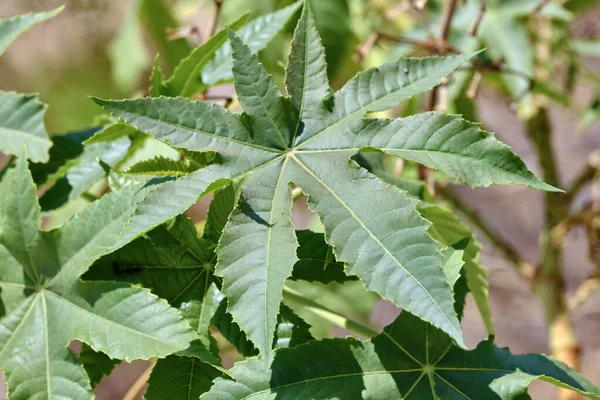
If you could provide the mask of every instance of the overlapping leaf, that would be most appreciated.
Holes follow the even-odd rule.
[[[527,386],[535,378],[579,392],[593,399],[600,399],[600,390],[561,362],[542,355],[512,355],[506,348],[497,348],[491,339],[483,342],[470,352],[455,346],[446,334],[410,314],[402,312],[400,316],[379,335],[364,343],[354,338],[338,339],[327,339],[293,348],[278,350],[271,362],[256,357],[237,363],[231,371],[236,381],[217,378],[214,387],[200,399],[240,400],[245,399],[306,399],[327,400],[332,398],[347,399],[421,400],[450,399],[528,399]]]
[[[71,341],[77,339],[112,358],[129,360],[164,356],[186,348],[194,337],[189,327],[166,302],[151,294],[148,290],[113,282],[83,282],[78,279],[97,258],[103,254],[117,239],[132,212],[138,187],[132,187],[106,196],[86,209],[59,229],[40,233],[40,209],[37,203],[36,189],[23,157],[19,157],[16,168],[3,179],[2,218],[2,236],[0,242],[0,283],[2,301],[6,314],[0,321],[0,368],[4,369],[10,396],[15,399],[35,397],[53,398],[57,397],[79,399],[92,398],[90,382],[84,369],[67,347]]]
[[[256,355],[257,351],[226,310],[227,302],[217,288],[212,271],[216,262],[213,243],[204,238],[198,238],[194,225],[185,216],[180,216],[171,222],[152,231],[144,238],[139,238],[123,248],[98,260],[90,271],[85,275],[85,279],[123,281],[142,285],[180,309],[181,315],[187,320],[199,336],[189,349],[159,361],[151,376],[147,399],[164,398],[166,392],[170,392],[170,398],[188,398],[193,395],[197,397],[209,389],[214,378],[221,375],[219,357],[208,328],[213,324],[242,354]],[[313,339],[308,330],[308,325],[283,305],[279,315],[273,348],[290,347]],[[219,196],[228,195],[226,188]],[[217,217],[215,212],[212,224]]]
[[[377,149],[423,163],[474,186],[515,183],[546,190],[556,190],[537,179],[513,153],[490,134],[456,116],[428,113],[397,120],[362,119],[366,113],[385,110],[436,85],[471,55],[452,56],[445,58],[403,59],[360,73],[335,94],[330,94],[324,62],[324,52],[307,1],[292,44],[287,83],[291,99],[283,96],[247,46],[233,32],[229,31],[234,61],[233,70],[236,91],[244,113],[237,115],[215,105],[179,98],[153,98],[121,101],[95,100],[128,124],[176,147],[196,151],[218,151],[218,162],[177,180],[157,185],[138,207],[116,248],[164,221],[183,212],[201,196],[246,176],[239,205],[230,217],[219,243],[216,274],[224,279],[222,291],[228,299],[229,311],[264,357],[269,357],[284,282],[291,274],[296,258],[297,241],[290,217],[292,182],[308,195],[310,206],[324,223],[326,240],[335,250],[336,260],[346,264],[347,273],[358,276],[368,288],[444,331],[462,346],[462,337],[454,308],[452,293],[441,267],[441,257],[427,231],[430,225],[415,209],[417,202],[405,196],[403,191],[384,183],[351,161],[352,156],[364,149]]]

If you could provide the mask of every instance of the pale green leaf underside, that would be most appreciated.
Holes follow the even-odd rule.
[[[293,348],[276,351],[272,363],[256,357],[237,363],[231,371],[236,381],[217,379],[212,389],[200,398],[225,400],[260,399],[274,399],[287,400],[304,399],[327,400],[332,398],[349,399],[408,400],[465,399],[508,400],[525,391],[529,381],[525,382],[515,373],[519,370],[554,384],[573,389],[596,400],[600,394],[600,390],[564,364],[542,355],[513,355],[506,349],[496,348],[491,341],[481,342],[475,350],[467,351],[456,347],[444,333],[404,311],[396,321],[384,329],[383,333],[367,342],[362,342],[353,338],[339,339],[327,339]],[[498,381],[499,377],[502,381],[502,391]]]
[[[9,45],[21,34],[36,24],[51,18],[61,12],[64,7],[60,7],[51,11],[36,13],[29,13],[5,19],[0,19],[0,57]]]
[[[46,109],[46,106],[38,101],[38,95],[31,95],[19,94],[12,92],[4,92],[0,91],[0,151],[6,154],[15,155],[21,155],[25,146],[27,150],[27,158],[35,162],[47,162],[49,158],[49,150],[52,145],[45,128],[43,120]]]
[[[252,172],[242,191],[241,205],[230,219],[220,245],[218,274],[224,278],[224,291],[234,318],[262,352],[268,351],[275,324],[276,311],[272,302],[279,304],[283,282],[291,273],[295,259],[296,239],[289,218],[290,191],[286,186],[292,182],[302,188],[324,224],[328,243],[334,246],[337,259],[347,264],[347,271],[360,277],[370,289],[447,332],[461,345],[462,337],[454,309],[452,294],[441,267],[441,259],[434,242],[427,233],[429,225],[415,210],[416,202],[405,198],[402,191],[383,183],[348,160],[363,148],[374,148],[421,162],[474,186],[516,183],[549,190],[554,189],[540,182],[510,150],[487,133],[457,116],[429,113],[392,121],[363,119],[365,113],[385,110],[414,95],[430,89],[472,55],[455,56],[444,58],[403,59],[360,73],[335,94],[313,104],[321,92],[308,91],[327,82],[322,75],[310,75],[303,71],[321,71],[323,55],[309,9],[302,15],[292,49],[291,62],[306,61],[290,68],[294,76],[304,77],[303,89],[290,84],[291,102],[281,96],[271,79],[245,45],[230,31],[235,61],[233,71],[239,98],[245,112],[241,117],[214,105],[180,98],[159,98],[118,101],[96,100],[103,107],[129,124],[176,147],[197,151],[218,151],[221,158],[219,162],[180,179],[157,186],[138,207],[122,238],[121,243],[186,210],[199,196]],[[253,312],[247,313],[247,304],[252,304]]]

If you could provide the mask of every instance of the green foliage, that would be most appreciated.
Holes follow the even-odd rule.
[[[515,182],[536,188],[555,190],[537,179],[518,158],[489,134],[456,116],[428,113],[397,120],[362,119],[364,113],[384,110],[413,95],[432,87],[469,56],[399,60],[359,74],[334,95],[329,95],[324,57],[310,9],[306,7],[295,36],[287,80],[291,101],[282,96],[249,48],[230,30],[234,58],[233,71],[238,99],[245,111],[240,117],[214,105],[182,99],[157,98],[126,101],[95,100],[119,118],[141,130],[176,147],[196,151],[207,149],[217,151],[224,159],[219,163],[158,187],[140,204],[123,238],[135,237],[164,219],[179,214],[192,204],[198,196],[209,191],[211,182],[227,179],[236,180],[251,172],[244,185],[240,207],[231,216],[219,244],[216,274],[223,278],[223,293],[229,300],[229,312],[264,356],[268,356],[285,279],[291,276],[297,244],[290,218],[291,192],[288,183],[293,182],[309,194],[311,208],[320,216],[337,257],[347,263],[347,272],[360,277],[370,289],[447,332],[461,344],[462,339],[453,307],[451,292],[439,267],[441,261],[434,242],[427,233],[428,225],[414,209],[416,203],[358,168],[348,158],[365,148],[372,148],[418,161],[474,186]],[[251,243],[261,243],[261,247],[248,254]],[[379,203],[381,207],[366,207],[367,203]],[[369,94],[361,89],[370,84]],[[381,223],[385,221],[397,221],[393,225]],[[486,172],[477,175],[475,169]],[[294,60],[308,60],[308,64]]]
[[[471,73],[459,70],[466,62],[505,57],[509,66],[533,72],[533,55],[523,20],[536,2],[491,2],[477,39],[465,41],[463,54],[420,58],[400,58],[359,73],[335,91],[329,81],[346,65],[353,42],[353,1],[252,3],[259,15],[250,21],[240,8],[238,18],[194,49],[185,39],[169,40],[167,30],[179,25],[162,0],[139,0],[131,3],[119,34],[111,47],[116,82],[132,90],[148,65],[140,44],[143,25],[159,50],[152,71],[147,99],[93,100],[113,115],[96,121],[96,127],[49,138],[42,122],[44,108],[34,96],[0,92],[0,151],[17,156],[0,174],[0,366],[6,375],[10,398],[93,398],[93,388],[122,360],[158,358],[148,382],[147,399],[339,398],[410,399],[528,399],[527,387],[535,378],[600,400],[600,390],[564,364],[543,355],[516,355],[495,346],[493,337],[466,351],[460,324],[469,292],[473,297],[489,335],[493,335],[487,274],[480,260],[481,245],[471,230],[450,211],[436,204],[425,183],[412,179],[421,165],[438,171],[437,179],[452,179],[474,187],[515,184],[550,192],[561,191],[537,178],[515,154],[491,133],[457,115],[431,111],[393,119],[391,110],[404,101],[417,111],[422,95],[453,73],[447,99],[456,110],[475,110],[460,104]],[[284,82],[285,96],[257,56],[303,8],[294,32]],[[0,21],[0,44],[5,45],[28,26],[54,15],[56,11]],[[369,321],[372,305],[383,298],[403,310],[398,318],[378,334]],[[214,85],[233,82],[241,113],[201,100]],[[303,196],[319,221],[300,231],[292,220],[293,203]],[[200,197],[214,195],[203,224],[196,224],[184,214]],[[569,19],[570,12],[551,4],[541,12],[559,22]],[[464,21],[474,18],[478,2],[468,1],[455,18]],[[402,177],[389,171],[388,161],[403,157],[407,171]],[[331,339],[333,325],[364,337]],[[503,77],[513,96],[528,88],[511,77]],[[233,369],[224,368],[221,356],[237,352]],[[57,228],[41,231],[43,210]],[[67,348],[74,339],[84,344],[78,356]],[[510,41],[497,36],[498,29],[511,26]],[[428,5],[434,20],[439,17],[439,1]],[[589,47],[576,43],[571,50],[585,52]],[[485,53],[477,52],[483,42],[489,48]]]
[[[59,396],[74,398],[91,398],[90,383],[85,371],[67,347],[72,340],[77,339],[106,354],[111,358],[133,360],[167,355],[187,347],[194,336],[189,327],[165,301],[151,294],[148,290],[112,282],[83,282],[78,279],[83,272],[115,242],[133,209],[135,188],[120,191],[106,196],[56,231],[40,232],[40,210],[37,203],[35,187],[24,157],[20,157],[16,167],[2,180],[2,236],[0,250],[2,300],[6,314],[0,323],[2,327],[0,338],[0,362],[6,374],[7,383],[15,398],[27,398],[30,392],[46,397]]]
[[[465,398],[482,399],[503,399],[530,398],[526,393],[528,384],[535,378],[572,389],[595,399],[600,397],[600,391],[570,368],[555,360],[541,355],[512,355],[507,349],[497,348],[491,339],[483,342],[470,352],[455,346],[446,334],[404,311],[397,320],[384,329],[383,333],[365,342],[352,338],[316,341],[294,348],[277,351],[272,361],[254,357],[236,364],[231,371],[236,381],[218,378],[209,392],[203,395],[201,399],[235,399],[250,398],[265,399],[269,398],[288,399],[308,398],[315,399],[346,398],[406,399],[424,400]],[[273,373],[256,373],[265,370]]]

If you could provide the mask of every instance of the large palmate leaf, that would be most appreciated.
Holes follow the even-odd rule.
[[[410,314],[402,312],[400,316],[379,335],[366,342],[352,338],[317,341],[289,349],[277,350],[271,362],[255,357],[238,363],[230,370],[236,381],[219,378],[211,390],[200,398],[205,399],[237,400],[246,399],[304,399],[327,400],[332,398],[347,399],[409,400],[464,399],[528,399],[527,386],[535,378],[579,392],[593,399],[600,399],[600,390],[561,362],[542,355],[512,355],[506,348],[497,348],[491,340],[482,342],[471,352],[455,346],[446,334]]]
[[[454,308],[452,293],[441,267],[441,256],[427,231],[430,225],[415,209],[417,201],[405,196],[403,191],[380,181],[350,159],[363,149],[376,149],[423,163],[474,186],[516,183],[539,189],[556,190],[535,177],[519,158],[490,134],[456,116],[439,113],[427,113],[396,120],[363,119],[366,113],[385,110],[410,97],[433,87],[472,55],[398,60],[358,74],[337,93],[330,95],[323,51],[308,1],[294,35],[286,83],[292,98],[283,97],[271,78],[241,39],[230,30],[235,88],[244,113],[238,115],[206,102],[164,97],[120,101],[95,99],[99,104],[132,126],[174,146],[192,151],[215,151],[219,153],[218,162],[177,180],[155,185],[139,205],[115,249],[166,220],[183,212],[201,196],[245,177],[239,205],[229,218],[219,243],[216,275],[222,277],[222,291],[228,300],[228,310],[262,355],[268,357],[274,334],[284,282],[292,273],[298,244],[290,216],[292,202],[290,184],[295,184],[308,195],[309,204],[323,222],[326,241],[334,247],[336,260],[346,264],[346,273],[359,277],[369,289],[446,332],[462,346],[462,336]]]
[[[16,169],[10,171],[3,181],[3,192],[1,216],[2,235],[0,242],[0,284],[2,301],[6,314],[0,321],[0,367],[4,370],[11,398],[22,399],[34,397],[79,399],[92,398],[90,382],[83,367],[67,346],[75,338],[112,358],[129,360],[162,357],[186,348],[195,337],[188,326],[168,304],[145,289],[115,282],[83,282],[78,279],[97,258],[106,252],[116,240],[133,210],[134,196],[140,187],[132,187],[106,196],[93,204],[58,230],[40,232],[40,210],[36,197],[36,189],[24,158],[20,156]]]

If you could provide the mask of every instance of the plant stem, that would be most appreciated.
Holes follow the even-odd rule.
[[[283,294],[285,299],[287,299],[302,304],[305,309],[325,320],[334,324],[335,325],[352,332],[364,338],[370,338],[378,335],[379,333],[367,326],[347,318],[319,304],[312,300],[305,297],[300,293],[288,287],[284,287]]]
[[[451,22],[459,0],[446,0],[444,3],[443,13],[442,18],[442,22],[440,26],[440,38],[442,42],[446,42],[449,36],[451,26]]]
[[[595,176],[598,171],[594,166],[588,164],[579,176],[575,179],[571,185],[567,190],[567,195],[572,202],[579,193],[589,182],[593,180]]]
[[[569,197],[563,193],[545,192],[546,222],[540,237],[540,264],[532,282],[534,291],[540,299],[544,312],[548,332],[550,349],[553,355],[575,369],[579,369],[579,347],[569,314],[564,288],[564,281],[562,263],[562,244],[552,239],[553,229],[569,217]],[[552,140],[552,133],[547,108],[541,107],[536,115],[527,122],[527,132],[538,155],[544,181],[554,186],[560,186],[559,177],[554,155]],[[561,398],[578,398],[567,396],[565,391]]]
[[[140,375],[129,389],[123,398],[123,400],[133,400],[137,399],[139,395],[142,391],[148,380],[153,369],[156,364],[156,359],[152,359],[146,370]]]
[[[533,290],[540,300],[543,309],[547,330],[550,350],[554,356],[576,370],[580,370],[580,347],[572,323],[566,297],[562,258],[562,241],[553,240],[554,229],[570,217],[570,200],[568,194],[552,192],[545,192],[544,202],[546,218],[540,237],[540,262],[532,283]],[[560,187],[560,181],[553,144],[552,128],[547,106],[548,98],[536,95],[532,100],[537,108],[537,113],[527,120],[527,133],[537,155],[542,172],[542,177],[546,183],[556,187]],[[536,30],[539,36],[536,45],[536,57],[535,80],[547,82],[551,75],[553,64],[551,44],[552,26],[551,20],[536,14]],[[579,400],[579,394],[561,388],[559,392],[559,400]],[[539,11],[543,8],[547,1],[542,1]]]

